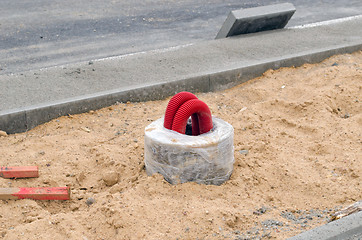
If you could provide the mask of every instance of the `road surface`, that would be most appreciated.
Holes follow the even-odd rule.
[[[92,1],[84,0],[75,1],[71,0],[54,1],[44,0],[1,0],[2,6],[0,10],[0,74],[7,74],[71,63],[127,54],[144,51],[194,43],[200,41],[214,39],[230,10],[287,2],[283,1],[262,0],[258,1],[246,0],[232,0],[228,1],[220,0],[203,1],[199,0],[149,0],[145,1],[129,0],[96,0]],[[358,0],[328,0],[291,0],[297,10],[287,27],[351,16],[362,14],[362,1]]]

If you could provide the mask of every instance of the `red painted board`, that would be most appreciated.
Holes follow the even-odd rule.
[[[45,200],[69,200],[70,198],[70,191],[69,187],[40,187],[36,188],[0,188],[0,200],[19,199],[24,199]]]
[[[34,178],[39,177],[38,167],[36,166],[16,166],[12,167],[0,167],[0,177],[7,178]]]

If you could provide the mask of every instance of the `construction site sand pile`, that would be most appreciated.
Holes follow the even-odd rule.
[[[220,186],[187,183],[171,186],[161,175],[147,176],[144,166],[144,130],[147,125],[163,116],[169,99],[137,103],[122,103],[103,109],[83,114],[58,118],[27,132],[0,137],[0,152],[1,166],[39,166],[40,178],[11,180],[0,178],[0,187],[46,187],[71,186],[71,201],[50,201],[16,200],[0,201],[0,238],[7,239],[238,239],[268,238],[284,239],[328,222],[332,212],[362,199],[362,106],[362,52],[331,57],[320,64],[266,71],[261,77],[227,90],[211,93],[195,93],[199,99],[208,104],[213,115],[221,118],[234,126],[235,164],[230,180]]]

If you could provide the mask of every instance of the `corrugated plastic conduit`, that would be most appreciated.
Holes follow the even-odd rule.
[[[192,93],[186,92],[180,92],[171,98],[167,106],[164,118],[160,118],[148,125],[145,129],[145,152],[144,154],[146,171],[148,175],[158,173],[162,174],[167,181],[172,184],[177,184],[192,181],[202,184],[210,184],[219,185],[225,182],[230,176],[233,170],[234,156],[233,138],[234,134],[234,130],[231,125],[219,118],[212,116],[209,107]],[[191,125],[189,120],[191,116]]]
[[[213,127],[212,116],[209,107],[204,102],[200,100],[193,94],[189,92],[180,92],[172,97],[167,106],[164,121],[164,127],[171,130],[178,132],[185,135],[188,120],[191,115],[192,131],[192,135],[197,136],[201,134],[209,132]]]

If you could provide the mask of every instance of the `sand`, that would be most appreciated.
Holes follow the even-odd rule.
[[[258,239],[262,238],[283,239],[326,223],[330,220],[330,214],[343,207],[362,199],[362,139],[362,52],[333,57],[315,65],[306,64],[300,67],[269,70],[260,77],[230,89],[213,93],[195,93],[198,97],[209,105],[211,112],[234,126],[235,165],[233,173],[229,181],[220,186],[204,185],[189,183],[174,186],[165,181],[161,175],[147,176],[143,164],[144,128],[153,121],[163,116],[168,100],[133,103],[122,103],[103,109],[83,114],[58,118],[27,132],[0,137],[0,157],[2,166],[36,165],[40,167],[40,177],[35,179],[0,179],[0,187],[14,187],[71,186],[71,201],[48,201],[18,200],[0,201],[0,238],[7,239],[213,239]]]

